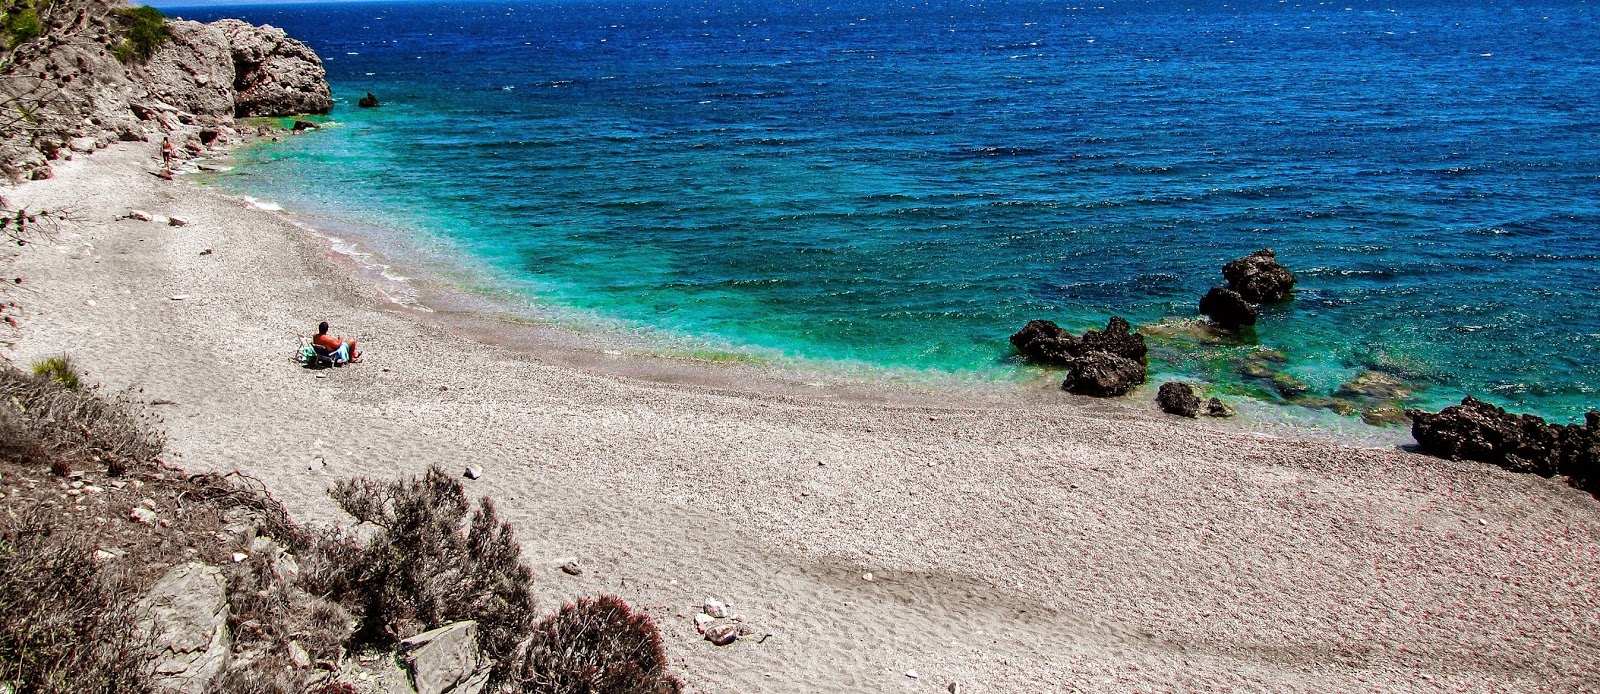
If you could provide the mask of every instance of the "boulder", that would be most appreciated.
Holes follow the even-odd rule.
[[[1065,365],[1081,353],[1081,340],[1051,321],[1045,320],[1031,320],[1019,331],[1010,337],[1011,344],[1028,359],[1037,363],[1055,365]]]
[[[1200,300],[1199,309],[1201,313],[1211,318],[1213,322],[1230,329],[1254,325],[1259,317],[1255,307],[1238,292],[1227,287],[1215,286]]]
[[[1191,384],[1173,381],[1165,383],[1160,387],[1157,396],[1157,402],[1163,411],[1171,414],[1193,418],[1198,416],[1202,408],[1201,393],[1199,388]]]
[[[381,103],[372,93],[368,92],[365,96],[359,99],[357,105],[361,108],[374,108],[381,105]]]
[[[1233,409],[1218,398],[1213,397],[1208,400],[1206,407],[1206,413],[1208,416],[1222,418],[1232,417],[1236,414]]]
[[[1076,336],[1049,320],[1033,320],[1009,339],[1021,354],[1036,363],[1070,367],[1073,361],[1094,352],[1105,352],[1142,363],[1148,352],[1144,336],[1133,331],[1129,322],[1119,316],[1109,320],[1105,331],[1089,330],[1082,336]]]
[[[1445,458],[1485,462],[1516,472],[1527,472],[1549,477],[1559,474],[1569,476],[1573,485],[1592,493],[1600,493],[1600,417],[1593,411],[1586,416],[1586,425],[1552,425],[1537,416],[1512,414],[1468,395],[1461,403],[1435,413],[1412,409],[1404,412],[1412,420],[1412,432],[1422,452]]]
[[[402,640],[397,650],[396,657],[408,674],[415,694],[478,694],[486,683],[489,663],[485,662],[477,647],[476,621],[463,621],[443,626]]]
[[[1231,288],[1249,302],[1270,304],[1284,302],[1291,298],[1296,277],[1276,261],[1275,252],[1270,249],[1263,249],[1225,264],[1223,273]]]
[[[234,88],[236,93],[233,113],[237,117],[268,116],[284,116],[309,113],[326,114],[333,109],[333,103],[324,68],[319,57],[307,45],[288,37],[283,30],[270,25],[256,26],[237,20],[225,19],[211,23],[227,36],[235,68]]]
[[[1071,370],[1067,378],[1063,381],[1062,388],[1073,393],[1101,397],[1113,397],[1126,394],[1145,381],[1147,377],[1146,367],[1138,361],[1107,352],[1091,352],[1073,361],[1070,366]]]
[[[221,570],[216,567],[198,563],[187,563],[168,570],[139,603],[139,611],[146,616],[136,629],[138,638],[150,640],[155,653],[153,675],[156,691],[201,694],[211,691],[209,686],[226,665],[232,650],[227,623],[229,611],[225,591],[225,581]]]
[[[1105,352],[1143,363],[1148,351],[1143,335],[1133,332],[1128,321],[1120,317],[1112,317],[1108,322],[1107,328],[1103,331],[1090,330],[1085,332],[1080,341],[1083,353],[1097,352]]]

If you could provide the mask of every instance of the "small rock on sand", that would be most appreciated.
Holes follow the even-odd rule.
[[[130,219],[148,222],[153,221],[153,217],[150,213],[140,210],[134,209],[130,209],[128,213],[123,217],[126,219]]]
[[[734,642],[738,637],[738,629],[736,625],[730,624],[724,624],[708,628],[705,632],[705,638],[714,644],[720,646],[728,645]]]
[[[703,605],[703,613],[718,619],[726,618],[729,613],[726,605],[719,601],[712,599],[707,599]]]
[[[565,574],[573,576],[579,576],[583,574],[583,569],[575,562],[570,561],[562,564],[559,568]]]
[[[130,512],[129,516],[131,520],[147,525],[153,525],[157,518],[156,514],[149,509],[141,507],[135,507]]]
[[[190,295],[182,294],[173,295],[168,298],[173,301],[183,301],[188,299]]]
[[[483,474],[483,467],[476,465],[470,465],[466,467],[463,477],[472,480],[478,480]]]
[[[174,227],[180,227],[188,224],[187,218],[173,216],[168,218],[168,225]]]

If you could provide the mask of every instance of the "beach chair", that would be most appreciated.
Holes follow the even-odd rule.
[[[318,369],[339,366],[349,361],[347,347],[342,346],[337,350],[329,350],[313,344],[310,339],[302,338],[302,345],[300,353],[301,362],[309,368]]]

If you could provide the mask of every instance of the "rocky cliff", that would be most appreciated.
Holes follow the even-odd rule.
[[[282,29],[231,20],[202,24],[190,21],[167,21],[162,40],[145,56],[130,54],[125,45],[128,30],[125,5],[115,0],[60,0],[42,7],[37,34],[3,37],[10,46],[0,57],[0,172],[14,180],[50,177],[50,161],[97,149],[117,140],[166,140],[177,157],[192,156],[209,147],[236,140],[235,117],[278,116],[329,112],[333,104],[320,59],[310,48],[286,35]]]

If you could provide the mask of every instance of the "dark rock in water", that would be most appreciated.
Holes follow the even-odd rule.
[[[1279,303],[1289,300],[1297,278],[1276,261],[1275,253],[1270,249],[1264,249],[1233,261],[1224,266],[1223,273],[1229,283],[1229,287],[1240,294],[1245,300],[1255,303]]]
[[[1086,354],[1093,352],[1105,352],[1142,363],[1148,351],[1144,336],[1133,332],[1130,323],[1121,317],[1112,317],[1108,322],[1107,328],[1103,331],[1088,330],[1081,338],[1082,352]]]
[[[357,107],[366,108],[380,107],[381,103],[372,93],[368,92],[365,96],[358,100]]]
[[[1126,394],[1145,381],[1147,377],[1146,367],[1138,361],[1107,352],[1096,351],[1072,361],[1069,377],[1063,381],[1062,388],[1070,392],[1098,397],[1113,397]]]
[[[1051,321],[1045,320],[1032,320],[1021,330],[1011,336],[1010,341],[1019,352],[1032,361],[1043,364],[1066,365],[1081,353],[1081,340]]]
[[[1165,383],[1160,387],[1157,396],[1157,402],[1163,411],[1172,414],[1187,417],[1198,417],[1202,406],[1200,389],[1193,385],[1174,381]]]
[[[1254,306],[1238,292],[1225,287],[1215,286],[1200,300],[1200,312],[1208,316],[1219,325],[1230,328],[1255,325],[1259,314]]]
[[[1103,352],[1142,362],[1148,351],[1143,335],[1133,332],[1129,323],[1120,317],[1112,317],[1104,331],[1089,330],[1081,337],[1072,334],[1049,320],[1031,320],[1024,328],[1011,336],[1010,340],[1020,353],[1036,363],[1064,366],[1070,366],[1074,360],[1094,352]]]
[[[1218,398],[1214,397],[1209,399],[1206,406],[1206,413],[1208,416],[1222,418],[1232,417],[1236,414],[1234,410]]]
[[[296,132],[318,129],[318,125],[310,121],[300,120],[295,120],[291,129]]]
[[[1279,372],[1272,376],[1271,381],[1272,385],[1283,397],[1291,399],[1302,397],[1308,394],[1310,389],[1305,383],[1287,373]]]
[[[1586,425],[1551,425],[1534,415],[1516,415],[1468,396],[1459,404],[1435,413],[1412,409],[1404,413],[1412,419],[1412,431],[1421,451],[1440,457],[1471,460],[1493,464],[1511,471],[1535,473],[1543,476],[1568,475],[1574,487],[1600,494],[1600,413],[1592,412],[1586,416]]]

